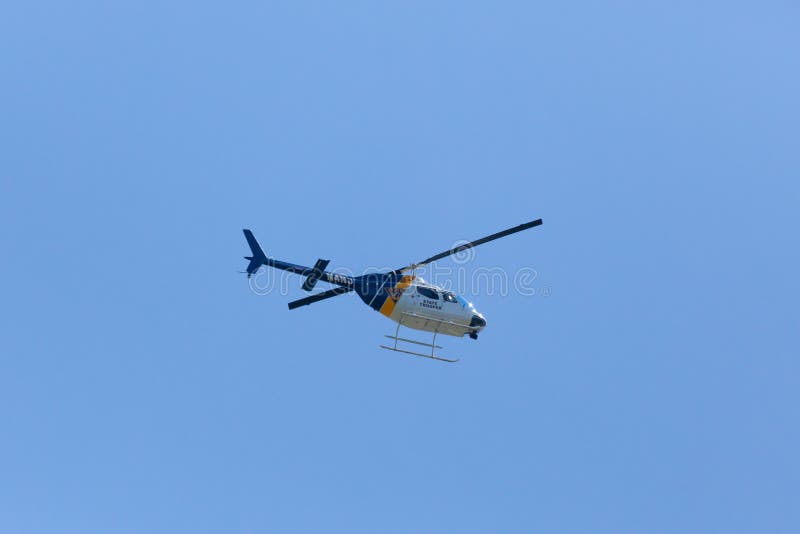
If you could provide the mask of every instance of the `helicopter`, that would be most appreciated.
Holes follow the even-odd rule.
[[[421,261],[387,272],[350,276],[325,270],[331,260],[318,259],[313,267],[298,265],[267,257],[250,229],[242,230],[253,255],[243,257],[249,261],[245,272],[249,278],[263,266],[284,270],[305,277],[301,288],[309,293],[320,280],[338,287],[287,303],[290,310],[354,291],[364,303],[397,323],[395,335],[384,335],[395,342],[391,346],[379,345],[384,349],[455,364],[459,360],[440,356],[435,350],[444,348],[435,342],[438,334],[460,337],[467,335],[475,341],[487,325],[486,318],[465,298],[443,288],[427,282],[415,274],[416,269],[441,259],[491,241],[541,225],[543,219],[537,219],[452,248]],[[433,338],[430,343],[399,337],[400,326],[433,333]],[[406,344],[428,347],[430,352],[416,352]]]

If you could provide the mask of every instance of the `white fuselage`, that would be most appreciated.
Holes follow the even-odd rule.
[[[485,319],[466,299],[446,290],[426,283],[421,278],[415,277],[411,278],[400,293],[391,310],[382,310],[388,317],[406,327],[460,337],[466,334],[478,334],[485,326]]]

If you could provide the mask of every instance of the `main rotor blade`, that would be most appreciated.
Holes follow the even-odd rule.
[[[349,292],[354,289],[350,287],[336,287],[336,288],[313,295],[308,297],[293,301],[288,304],[289,309],[291,310],[301,306],[307,305],[329,298]]]
[[[542,224],[542,219],[538,219],[479,239],[459,246],[426,259],[418,263],[414,264],[395,270],[394,273],[399,273],[428,264],[451,255],[471,248],[530,228],[538,226]]]

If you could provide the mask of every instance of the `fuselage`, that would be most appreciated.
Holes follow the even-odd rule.
[[[468,333],[473,338],[486,327],[486,319],[466,299],[452,292],[429,283],[417,276],[388,273],[361,276],[354,279],[354,288],[362,300],[376,311],[406,327],[460,337]]]

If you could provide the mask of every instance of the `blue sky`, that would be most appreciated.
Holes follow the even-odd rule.
[[[796,532],[800,529],[798,239],[800,87],[798,8],[793,2],[534,3],[206,2],[42,2],[9,3],[0,10],[0,139],[3,323],[0,345],[0,532],[132,532]],[[537,295],[468,294],[489,321],[479,340],[446,338],[444,346],[462,362],[446,365],[382,351],[377,346],[394,325],[350,295],[290,312],[285,303],[302,293],[296,278],[289,294],[254,295],[241,274],[247,249],[240,228],[252,228],[269,255],[307,265],[320,257],[347,269],[408,264],[449,246],[539,217],[545,226],[481,247],[466,268],[537,269]]]

